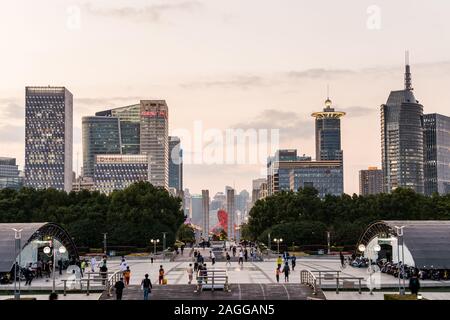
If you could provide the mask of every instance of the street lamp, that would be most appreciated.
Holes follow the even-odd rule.
[[[55,239],[53,239],[52,242],[52,247],[51,247],[48,246],[44,247],[43,251],[47,256],[52,257],[53,257],[53,283],[52,292],[55,293],[56,289],[56,279],[55,275],[56,271],[56,256],[57,254],[55,246]],[[63,246],[61,246],[58,249],[58,251],[61,255],[67,252],[66,248]]]
[[[398,279],[399,277],[399,294],[401,295],[405,295],[405,272],[404,268],[405,264],[404,257],[404,251],[403,234],[403,230],[406,226],[393,226],[396,228],[397,238],[397,254],[399,270]],[[399,265],[400,259],[400,240],[401,238],[402,246],[402,266],[401,264],[402,269],[403,283],[403,288],[401,284],[400,269],[400,263]]]
[[[155,239],[151,239],[151,242],[154,246],[154,255],[156,255],[156,247],[157,243],[161,242],[160,241],[160,239],[156,239],[155,241]]]
[[[165,260],[165,256],[166,242],[166,236],[167,232],[162,232],[163,236],[163,261]]]
[[[17,260],[17,255],[18,257],[18,263],[15,259],[14,270],[14,299],[19,301],[20,297],[20,269],[19,270],[19,280],[18,291],[17,288],[17,270],[18,266],[20,268],[21,263],[21,233],[23,229],[18,230],[14,228],[11,229],[15,232],[15,256]]]
[[[280,253],[280,243],[284,241],[283,240],[282,238],[277,239],[276,237],[274,240],[274,242],[278,243],[277,244],[277,249],[279,255]]]
[[[379,244],[374,245],[371,249],[373,250],[368,250],[370,248],[367,248],[364,244],[360,244],[358,247],[358,250],[364,254],[367,250],[367,258],[369,259],[369,265],[368,270],[369,274],[370,294],[373,295],[372,274],[373,276],[374,271],[372,265],[372,254],[375,253],[379,254],[377,253],[382,250]]]

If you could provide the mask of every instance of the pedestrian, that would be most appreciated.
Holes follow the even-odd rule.
[[[33,271],[32,268],[32,263],[30,263],[28,267],[28,268],[25,269],[25,281],[26,279],[25,285],[27,285],[31,286],[31,283],[34,277]]]
[[[40,258],[37,263],[36,274],[36,278],[42,278],[42,272],[43,264]]]
[[[130,268],[128,265],[127,268],[123,273],[124,278],[126,286],[128,286],[130,282],[131,272]]]
[[[286,262],[283,269],[283,272],[285,276],[285,282],[289,282],[289,278],[290,270],[288,263]]]
[[[227,265],[231,266],[231,257],[229,253],[227,251],[226,255],[226,259],[227,263],[226,261],[226,266],[229,266]]]
[[[99,270],[100,270],[100,274],[103,280],[102,282],[104,286],[106,284],[107,274],[108,270],[106,262],[104,262],[101,266]]]
[[[215,265],[215,261],[216,259],[215,255],[211,250],[211,257],[212,265]]]
[[[82,277],[85,272],[86,266],[86,264],[87,264],[85,259],[84,258],[81,262],[81,271]]]
[[[278,268],[281,268],[282,264],[282,258],[280,255],[277,259],[277,264]]]
[[[412,294],[417,296],[419,292],[420,288],[420,281],[416,272],[414,272],[412,277],[410,278],[409,283],[409,288]]]
[[[236,252],[237,250],[235,246],[234,245],[232,250],[233,252],[233,257],[237,256],[236,255]]]
[[[95,257],[92,257],[90,261],[91,267],[91,272],[95,272],[95,269],[97,265],[97,261]]]
[[[58,260],[58,263],[59,275],[62,275],[63,262],[61,258]]]
[[[192,283],[193,277],[193,273],[194,271],[192,267],[192,264],[189,264],[189,266],[186,271],[187,271],[188,277],[188,284],[190,285]]]
[[[239,253],[239,261],[238,263],[243,266],[244,260],[244,255],[242,249],[241,249]]]
[[[51,294],[50,292],[49,299],[50,300],[58,300],[58,294],[54,292],[52,292]]]
[[[248,260],[248,251],[249,250],[245,249],[244,254],[245,262],[249,261]]]
[[[120,270],[121,272],[125,272],[127,269],[128,265],[124,257],[123,256],[121,262],[120,266]]]
[[[151,293],[152,285],[151,281],[148,274],[145,274],[145,278],[142,280],[141,285],[143,289],[144,295],[144,300],[149,300],[149,294]]]
[[[184,255],[184,251],[185,245],[182,245],[181,248],[181,255]]]
[[[295,271],[296,263],[296,257],[294,253],[293,256],[291,258],[292,271]]]
[[[155,263],[154,262],[154,259],[153,254],[150,259],[151,260],[151,264]]]
[[[277,283],[279,283],[281,271],[279,267],[277,267],[276,270],[276,279]]]
[[[341,267],[344,267],[345,263],[345,258],[343,254],[342,249],[339,253],[341,263]]]
[[[164,270],[162,265],[160,265],[159,274],[159,285],[162,285],[164,281],[165,271],[166,270]]]
[[[122,300],[123,291],[125,287],[122,276],[119,281],[116,282],[114,286],[116,294],[116,300]]]

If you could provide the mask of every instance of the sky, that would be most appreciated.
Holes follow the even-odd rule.
[[[385,0],[308,1],[300,0],[102,0],[91,1],[73,0],[16,0],[2,3],[0,13],[0,156],[16,157],[22,169],[24,162],[24,86],[53,85],[66,87],[74,94],[74,171],[79,172],[82,163],[81,118],[107,108],[137,103],[142,99],[165,99],[169,107],[170,133],[194,132],[199,122],[203,128],[200,141],[183,141],[185,155],[194,155],[196,142],[205,147],[210,133],[223,134],[230,128],[262,130],[280,129],[279,148],[299,149],[299,154],[315,156],[314,123],[311,113],[323,109],[328,87],[335,108],[348,114],[342,120],[342,146],[344,153],[345,193],[358,193],[358,170],[381,165],[380,118],[379,106],[386,102],[390,91],[403,89],[404,51],[410,50],[415,95],[424,106],[426,113],[440,113],[450,115],[446,101],[450,101],[450,25],[446,23],[450,2],[442,0]],[[264,175],[264,162],[218,163],[184,164],[184,184],[193,194],[207,188],[212,193],[223,191],[226,185],[251,190],[251,181]]]

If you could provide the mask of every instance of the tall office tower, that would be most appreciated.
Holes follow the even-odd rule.
[[[382,164],[384,179],[384,192],[390,192],[399,187],[404,187],[412,189],[419,193],[424,193],[424,174],[423,170],[424,152],[423,119],[423,107],[416,99],[413,92],[408,54],[406,60],[405,85],[405,89],[391,92],[386,104],[381,106],[381,131],[382,153]]]
[[[120,126],[121,152],[123,154],[140,154],[140,104],[136,104],[134,105],[127,106],[99,112],[96,113],[96,116],[100,116],[113,117],[119,119]]]
[[[175,188],[178,192],[183,190],[183,156],[181,146],[181,142],[179,137],[170,136],[169,139],[169,188]]]
[[[25,185],[37,189],[52,188],[69,192],[72,188],[73,128],[73,95],[64,87],[26,87],[25,128]]]
[[[248,207],[248,204],[250,196],[248,192],[249,191],[243,190],[240,193],[235,196],[236,200],[235,198],[236,211],[237,210],[241,212],[241,216],[243,217],[246,215]]]
[[[190,211],[191,223],[197,226],[202,226],[203,217],[203,200],[202,195],[192,195],[190,201]]]
[[[153,185],[168,189],[169,185],[169,154],[168,131],[168,106],[164,100],[142,100],[140,106],[140,121],[141,125],[140,132],[140,148],[141,154],[145,154],[149,156],[150,160],[150,172],[151,176],[150,181]]]
[[[0,157],[0,189],[12,189],[16,190],[20,189],[23,185],[23,179],[20,175],[20,171],[18,170],[18,166],[16,163],[16,159],[14,158]]]
[[[227,199],[227,211],[228,215],[227,228],[227,236],[229,240],[231,240],[235,239],[235,193],[234,189],[228,188],[226,189]]]
[[[191,217],[190,211],[191,201],[191,195],[189,189],[186,188],[184,191],[184,196],[183,194],[184,200],[184,215],[188,218],[190,219]]]
[[[95,161],[94,176],[95,190],[99,191],[102,193],[109,194],[115,190],[122,190],[137,182],[149,180],[149,158],[145,155],[95,155]]]
[[[209,191],[207,190],[202,190],[202,213],[203,211],[202,218],[202,233],[205,240],[209,240],[209,231],[210,229],[209,224],[210,216],[209,218],[210,208],[210,204]]]
[[[369,167],[368,170],[361,170],[359,173],[359,194],[363,196],[372,195],[383,193],[383,170],[379,169],[376,167]]]
[[[426,196],[434,193],[438,193],[442,195],[450,193],[450,117],[438,114],[425,114],[424,118],[424,187]]]
[[[101,116],[97,116],[93,117],[82,117],[82,136],[83,158],[83,176],[94,178],[94,168],[96,155],[113,154],[120,154],[121,152],[120,134],[119,123],[119,119],[115,117]]]
[[[262,185],[265,184],[266,184],[267,187],[267,178],[259,178],[261,179],[256,179],[252,181],[252,194],[251,205],[253,206],[256,201],[260,199],[261,199],[262,194],[261,193]]]
[[[346,113],[337,111],[332,107],[332,102],[328,97],[325,103],[325,107],[322,112],[316,112],[311,115],[315,118],[316,146],[316,160],[319,161],[336,161],[334,160],[343,161],[343,152],[341,148],[341,119]]]
[[[219,192],[215,194],[212,201],[211,200],[210,209],[213,210],[221,210],[219,209],[225,210],[226,208],[226,194],[222,192]]]

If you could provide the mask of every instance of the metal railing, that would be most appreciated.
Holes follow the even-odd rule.
[[[363,277],[350,277],[346,276],[346,277],[341,276],[342,271],[338,270],[311,270],[310,272],[313,274],[318,274],[317,278],[319,281],[319,287],[322,288],[322,281],[332,281],[336,280],[336,294],[339,294],[341,279],[343,288],[354,288],[354,281],[358,281],[358,290],[359,294],[362,294],[362,283]]]
[[[109,297],[110,296],[111,298],[112,294],[111,292],[114,287],[116,282],[120,280],[121,277],[123,277],[123,271],[119,270],[119,271],[114,272],[108,279],[106,283],[106,291]]]
[[[213,291],[216,289],[222,289],[227,292],[231,291],[229,287],[229,279],[228,275],[227,270],[223,269],[207,269],[207,275],[201,275],[203,270],[199,270],[196,276],[197,286],[195,292],[203,292],[204,287],[209,288]]]
[[[301,284],[304,284],[310,286],[313,290],[313,295],[316,295],[317,293],[317,279],[315,275],[311,272],[307,270],[302,270],[300,273],[300,280]]]
[[[118,273],[122,274],[121,270],[116,272],[86,272],[87,278],[75,279],[65,279],[60,281],[63,282],[63,293],[65,297],[67,295],[68,287],[68,283],[75,283],[75,284],[79,283],[79,290],[83,291],[86,290],[86,295],[89,295],[93,284],[101,283],[99,287],[103,290],[107,289],[109,294],[110,283],[111,277]],[[115,283],[114,281],[113,287]]]

